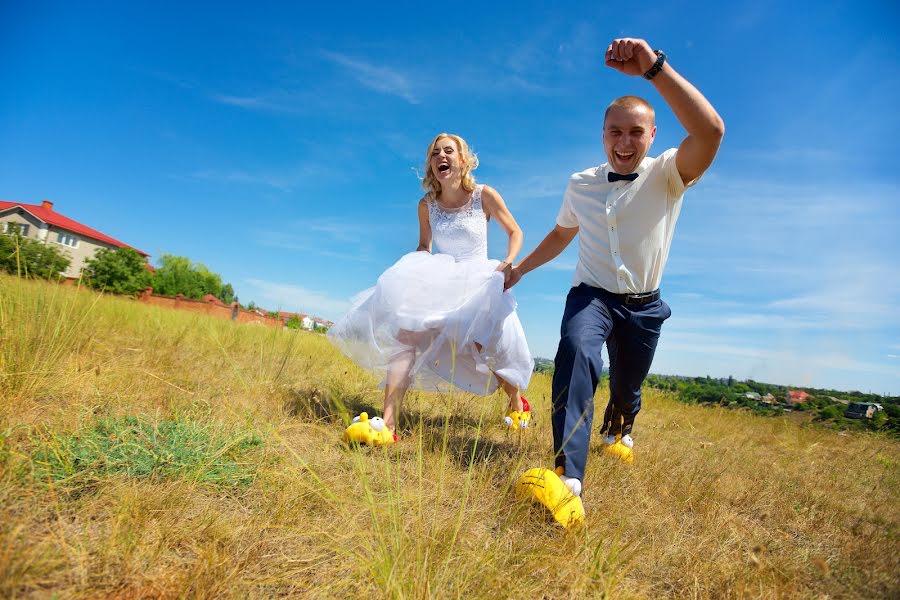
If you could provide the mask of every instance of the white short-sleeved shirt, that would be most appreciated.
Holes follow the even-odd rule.
[[[695,184],[699,178],[685,187],[675,163],[677,149],[669,149],[656,158],[645,158],[636,171],[639,175],[635,181],[608,182],[607,175],[611,169],[607,163],[573,174],[570,178],[556,224],[568,228],[579,227],[579,257],[573,280],[575,286],[582,283],[616,293],[644,293],[659,288],[670,248],[685,189]]]

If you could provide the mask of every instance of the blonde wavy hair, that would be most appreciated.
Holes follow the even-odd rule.
[[[458,135],[447,133],[439,133],[431,142],[426,150],[425,175],[422,181],[422,186],[425,191],[431,192],[434,197],[440,196],[441,187],[431,170],[430,164],[431,154],[437,141],[442,138],[447,138],[454,141],[459,152],[462,169],[461,185],[464,190],[471,192],[475,190],[476,184],[475,178],[472,173],[478,166],[479,162],[476,154],[471,151],[466,141]]]

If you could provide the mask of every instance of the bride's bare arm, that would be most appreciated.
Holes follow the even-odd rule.
[[[513,263],[521,248],[523,241],[523,233],[498,192],[489,186],[485,185],[482,191],[482,200],[485,211],[489,217],[493,217],[509,237],[507,255],[502,264],[505,272]]]
[[[419,244],[416,250],[421,251],[431,252],[432,242],[432,236],[428,213],[427,201],[424,197],[418,204],[419,232]]]

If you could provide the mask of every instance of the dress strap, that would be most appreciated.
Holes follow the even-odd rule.
[[[482,201],[482,191],[485,184],[477,184],[475,189],[473,193],[473,208],[480,211],[483,210]]]

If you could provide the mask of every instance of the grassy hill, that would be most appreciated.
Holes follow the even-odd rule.
[[[362,410],[380,414],[378,382],[340,356],[320,334],[280,331],[150,307],[81,290],[0,276],[0,597],[297,597],[632,598],[868,598],[900,596],[900,443],[876,434],[843,434],[725,409],[684,405],[659,390],[647,390],[636,434],[637,461],[630,468],[592,452],[585,483],[586,527],[564,533],[541,510],[515,500],[512,484],[526,467],[550,465],[549,378],[537,374],[527,394],[536,416],[534,428],[520,435],[500,428],[505,401],[462,394],[411,394],[406,403],[401,444],[385,449],[347,449],[338,442],[346,419]],[[607,396],[602,390],[595,401],[601,411]]]

